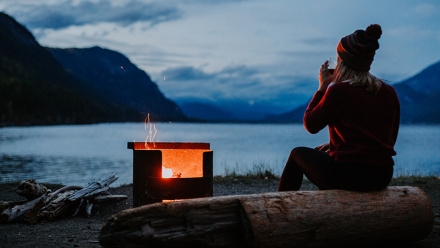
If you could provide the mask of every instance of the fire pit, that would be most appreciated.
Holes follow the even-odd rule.
[[[213,152],[210,148],[210,143],[196,143],[142,142],[128,142],[128,149],[133,149],[133,207],[159,202],[166,200],[174,200],[205,197],[213,196]]]

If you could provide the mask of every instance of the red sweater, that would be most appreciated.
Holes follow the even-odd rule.
[[[328,125],[330,140],[329,154],[337,162],[344,162],[371,165],[393,165],[394,163],[392,156],[396,155],[394,148],[398,133],[400,118],[400,104],[394,88],[386,84],[382,84],[381,88],[377,94],[369,93],[362,87],[349,85],[348,83],[336,83],[329,87],[325,93],[317,91],[309,104],[304,116],[304,125],[307,131],[311,133],[316,133]]]

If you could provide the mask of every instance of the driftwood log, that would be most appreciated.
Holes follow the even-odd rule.
[[[42,185],[37,183],[32,179],[26,181],[22,181],[17,188],[16,192],[23,196],[27,196],[30,201],[24,202],[1,202],[0,223],[9,223],[24,220],[32,224],[41,221],[50,221],[56,218],[67,216],[74,216],[78,214],[80,210],[84,209],[87,216],[91,215],[92,208],[94,203],[100,203],[108,201],[118,201],[128,197],[124,195],[115,195],[113,196],[108,193],[109,185],[118,179],[114,173],[106,178],[92,183],[85,187],[75,186],[66,186],[52,192]]]
[[[434,217],[430,202],[426,194],[417,187],[401,186],[399,187],[389,187],[382,191],[364,193],[339,190],[316,191],[280,192],[258,194],[201,198],[174,202],[156,203],[122,211],[110,217],[101,229],[99,237],[100,244],[106,247],[191,247],[195,246],[214,247],[337,247],[369,246],[413,242],[429,235],[433,227]]]
[[[37,198],[48,192],[48,189],[43,185],[36,182],[35,179],[29,179],[25,181],[21,181],[15,190],[17,194],[22,196],[29,200],[32,200]]]

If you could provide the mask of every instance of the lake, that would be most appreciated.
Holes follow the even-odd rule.
[[[117,123],[112,124],[77,125],[29,127],[12,127],[0,128],[0,183],[11,182],[33,178],[38,182],[85,186],[114,172],[119,178],[112,186],[132,183],[132,150],[127,149],[127,142],[137,141],[144,142],[150,132],[144,128],[144,123]],[[235,172],[239,174],[268,169],[276,175],[280,175],[291,149],[297,146],[305,146],[314,147],[327,141],[328,137],[326,128],[316,135],[308,134],[301,124],[204,124],[170,123],[154,123],[157,130],[154,142],[205,142],[210,144],[214,154],[214,175],[223,175]],[[440,125],[402,125],[396,146],[397,156],[395,156],[395,176],[406,175],[440,175]]]

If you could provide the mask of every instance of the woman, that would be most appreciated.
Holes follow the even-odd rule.
[[[301,186],[304,175],[321,190],[332,189],[340,189],[364,191],[380,190],[386,188],[392,178],[394,161],[392,157],[396,154],[394,147],[398,134],[400,115],[400,105],[396,92],[392,87],[369,73],[370,67],[376,51],[379,47],[378,40],[382,33],[381,27],[374,23],[365,30],[358,30],[351,34],[342,38],[337,47],[338,61],[332,75],[328,67],[330,62],[326,61],[320,68],[318,91],[313,96],[304,115],[304,125],[307,131],[313,134],[328,126],[330,140],[328,144],[316,148],[298,147],[292,150],[286,164],[279,183],[278,191],[299,190]]]

